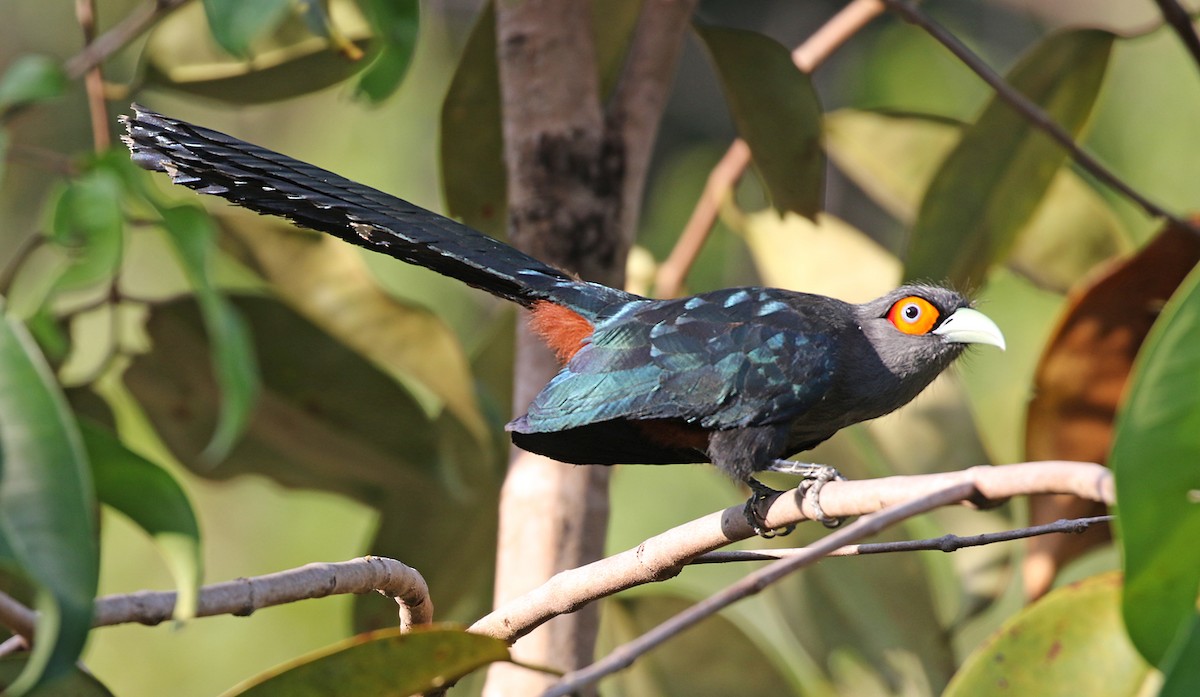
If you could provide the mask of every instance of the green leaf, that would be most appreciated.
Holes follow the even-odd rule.
[[[868,196],[904,224],[911,226],[926,190],[939,165],[958,142],[965,126],[946,119],[843,109],[826,115],[826,145],[832,159]],[[1068,168],[1060,168],[1035,211],[1019,229],[1008,265],[1041,287],[1063,293],[1101,263],[1128,249],[1127,234],[1106,200],[1080,176]]]
[[[1019,230],[1034,212],[1067,155],[1060,147],[999,99],[994,97],[943,163],[926,192],[911,236],[905,273],[906,279],[945,280],[964,289],[981,285],[989,267],[1006,256]],[[1099,30],[1080,30],[1053,35],[1027,54],[1007,76],[1008,83],[1038,104],[1069,133],[1077,136],[1082,131],[1100,89],[1114,36]]]
[[[490,1],[481,13],[467,41],[443,103],[440,118],[440,155],[443,190],[448,214],[458,218],[472,227],[499,238],[505,237],[507,221],[507,187],[501,127],[500,92],[496,54],[495,13]]]
[[[739,133],[749,146],[756,166],[765,182],[775,208],[782,213],[788,210],[812,219],[822,208],[825,160],[821,145],[821,106],[809,76],[795,66],[787,49],[763,35],[751,31],[696,25],[696,31],[703,40],[718,71],[731,112]]]
[[[829,214],[818,214],[816,222],[793,215],[779,216],[771,210],[745,215],[740,226],[764,283],[771,286],[832,296],[850,302],[864,302],[875,298],[895,287],[900,273],[900,265],[896,257],[869,237],[845,222]]]
[[[228,454],[247,425],[258,391],[258,372],[250,336],[244,322],[212,284],[210,258],[215,249],[215,232],[212,222],[202,210],[191,206],[161,207],[165,229],[198,300],[213,348],[212,360],[222,399],[220,415],[204,456],[211,462],[219,461]]]
[[[840,109],[825,115],[826,148],[835,165],[873,200],[900,222],[910,226],[915,219],[920,203],[939,165],[960,140],[964,124],[943,118],[847,109]]]
[[[87,287],[110,279],[117,270],[122,259],[124,221],[121,207],[122,185],[118,175],[104,167],[92,169],[68,183],[56,202],[50,238],[66,251],[71,263],[55,283],[55,290],[64,291]]]
[[[708,619],[639,659],[636,663],[603,683],[605,697],[655,695],[659,697],[692,697],[696,695],[782,695],[799,694],[765,647],[758,645],[723,613]],[[604,601],[601,630],[601,656],[638,637],[692,605],[692,600],[660,592],[623,596]]]
[[[1193,697],[1200,693],[1200,663],[1195,658],[1200,655],[1200,613],[1193,616],[1190,626],[1178,637],[1169,656],[1162,666],[1164,682],[1158,697]]]
[[[68,82],[58,62],[48,56],[30,54],[22,56],[12,61],[8,68],[0,78],[0,114],[28,103],[50,99],[62,95]]]
[[[1133,368],[1123,405],[1117,417],[1110,461],[1117,481],[1118,529],[1126,576],[1124,615],[1128,632],[1138,650],[1151,664],[1162,665],[1173,642],[1194,624],[1197,611],[1197,593],[1200,583],[1200,506],[1195,499],[1200,484],[1200,376],[1200,271],[1193,270],[1169,301],[1142,346]]]
[[[967,658],[942,697],[1006,695],[1081,695],[1134,696],[1140,694],[1149,672],[1123,632],[1119,609],[1120,575],[1114,572],[1100,575],[1056,590],[1008,621],[991,639]]]
[[[246,262],[273,284],[279,296],[335,338],[379,366],[421,400],[431,415],[446,407],[470,429],[481,447],[487,444],[489,430],[477,408],[471,374],[461,344],[444,322],[432,313],[405,305],[386,294],[365,271],[360,251],[330,236],[299,232],[282,224],[269,225],[259,221],[248,227],[244,219],[231,216],[222,220],[227,231],[236,236],[248,253]]]
[[[194,618],[199,587],[202,581],[203,565],[199,526],[193,509],[181,485],[167,470],[131,451],[111,431],[85,421],[79,424],[91,463],[99,501],[122,513],[153,538],[175,580],[178,594],[173,616],[178,620]]]
[[[291,0],[256,0],[249,2],[242,0],[204,0],[204,9],[212,35],[219,45],[234,56],[245,57],[248,53],[251,42],[257,38],[273,31],[284,21],[291,7]]]
[[[404,633],[394,629],[364,634],[315,652],[234,688],[223,696],[266,697],[276,695],[290,697],[313,697],[336,694],[342,697],[406,697],[444,687],[473,671],[494,662],[510,660],[507,644],[498,639],[449,628],[430,628]]]
[[[74,667],[64,676],[38,688],[35,697],[113,697],[111,692],[93,676],[81,668]],[[0,692],[13,683],[19,674],[29,664],[29,659],[23,656],[10,656],[0,659]]]
[[[254,104],[281,100],[307,94],[339,83],[361,70],[361,65],[332,50],[329,39],[311,38],[292,45],[257,54],[253,62],[216,62],[200,64],[193,62],[178,62],[177,57],[160,50],[149,50],[145,76],[146,84],[234,104]],[[361,50],[367,46],[368,40],[360,38],[352,41]],[[151,47],[158,49],[159,45],[156,41]]]
[[[376,33],[383,41],[383,48],[363,73],[357,85],[357,93],[376,103],[383,101],[399,87],[407,71],[416,46],[419,29],[419,3],[415,0],[366,0],[365,7],[367,16]]]
[[[50,369],[23,325],[6,313],[0,323],[0,536],[20,571],[39,585],[37,639],[28,665],[10,692],[13,696],[31,688],[42,679],[66,674],[78,658],[89,630],[98,573],[95,508],[85,452],[74,420]]]
[[[249,474],[265,476],[283,485],[336,493],[378,508],[382,514],[370,552],[401,559],[418,569],[438,591],[439,616],[467,617],[450,614],[461,598],[472,604],[479,588],[488,599],[500,474],[504,453],[497,431],[486,449],[448,411],[432,422],[404,385],[393,380],[382,369],[276,300],[260,297],[233,296],[232,301],[253,330],[262,371],[262,397],[246,433],[225,461],[211,468],[199,456],[218,414],[218,403],[199,308],[190,298],[153,306],[146,328],[154,350],[137,356],[125,374],[126,384],[173,455],[185,466],[208,478],[222,479]],[[370,595],[360,597],[359,604],[378,599],[389,619],[388,627],[395,624],[395,603]],[[441,520],[457,520],[455,525],[430,525]]]

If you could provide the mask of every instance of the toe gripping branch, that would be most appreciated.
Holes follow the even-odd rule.
[[[820,491],[830,481],[847,479],[831,466],[785,460],[775,460],[767,470],[786,474],[799,475],[804,479],[802,496],[808,500],[814,512],[814,518],[830,529],[840,526],[843,519],[830,517],[825,514],[820,504]],[[769,538],[786,535],[794,530],[795,524],[776,529],[767,527],[766,514],[770,504],[781,492],[767,486],[752,478],[747,478],[746,482],[753,493],[745,505],[744,512],[747,521],[756,534],[764,538]]]

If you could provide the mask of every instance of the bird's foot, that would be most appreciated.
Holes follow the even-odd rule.
[[[771,488],[750,477],[745,480],[752,492],[751,497],[747,500],[743,512],[747,521],[757,536],[767,539],[790,534],[796,526],[792,524],[781,528],[771,528],[766,525],[766,513],[770,504],[781,492]]]
[[[830,466],[811,463],[805,463],[788,460],[777,459],[766,469],[770,471],[801,476],[805,481],[803,485],[803,497],[809,501],[814,513],[814,519],[820,522],[826,527],[831,529],[840,526],[844,518],[835,518],[827,516],[820,505],[820,493],[827,482],[847,479],[836,469]]]

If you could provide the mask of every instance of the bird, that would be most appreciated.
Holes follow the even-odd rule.
[[[874,300],[857,305],[826,296],[766,287],[737,287],[671,299],[653,299],[575,277],[461,223],[323,169],[237,138],[132,104],[123,139],[136,166],[168,174],[172,182],[266,215],[276,216],[409,263],[423,266],[526,308],[531,329],[554,351],[561,367],[522,414],[505,426],[516,447],[566,463],[586,465],[709,463],[752,490],[743,512],[757,535],[784,534],[767,526],[764,510],[777,493],[753,476],[764,471],[786,471],[812,481],[816,517],[832,527],[819,505],[819,487],[841,476],[833,467],[782,459],[816,446],[847,426],[886,415],[911,401],[972,345],[1006,346],[1000,329],[963,294],[935,283],[906,284]]]

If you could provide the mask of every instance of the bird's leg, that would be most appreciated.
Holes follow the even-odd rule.
[[[763,484],[752,477],[746,477],[745,482],[752,491],[752,495],[747,501],[743,511],[746,519],[756,535],[768,539],[789,534],[794,530],[795,524],[776,529],[768,528],[765,519],[768,506],[781,492]]]
[[[831,466],[780,459],[775,459],[766,470],[770,471],[801,476],[805,481],[803,494],[805,498],[811,497],[810,502],[817,520],[828,528],[837,528],[841,523],[843,518],[831,518],[825,514],[820,504],[820,492],[827,482],[847,479],[839,471]]]

